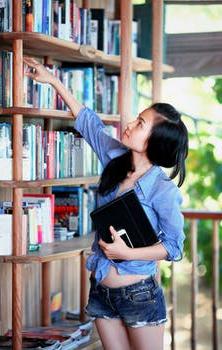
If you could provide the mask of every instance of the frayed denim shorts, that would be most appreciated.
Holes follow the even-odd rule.
[[[126,326],[135,328],[145,326],[156,326],[166,322],[167,321],[166,314],[166,304],[162,289],[154,277],[152,276],[133,284],[117,288],[110,288],[101,284],[97,284],[95,278],[91,276],[90,278],[91,286],[90,288],[88,305],[86,307],[86,313],[93,318],[116,319],[121,319]]]

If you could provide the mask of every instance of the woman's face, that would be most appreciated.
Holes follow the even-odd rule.
[[[129,148],[139,153],[146,153],[146,151],[148,143],[148,139],[150,135],[152,128],[154,124],[155,116],[155,111],[151,109],[146,109],[138,115],[137,119],[133,121],[128,123],[126,128],[122,135],[122,143]]]

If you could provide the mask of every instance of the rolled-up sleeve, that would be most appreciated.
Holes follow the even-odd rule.
[[[181,212],[182,197],[178,188],[169,182],[169,185],[165,185],[156,197],[153,205],[157,215],[158,219],[158,226],[159,232],[158,237],[162,244],[165,248],[168,254],[167,255],[166,260],[171,261],[178,261],[182,259],[183,255],[183,248],[185,236],[184,233],[184,218]]]
[[[126,148],[116,139],[112,137],[106,133],[104,124],[96,113],[92,110],[88,108],[84,107],[79,112],[74,123],[74,127],[82,136],[90,146],[91,146],[101,162],[103,168],[110,160],[109,152],[116,149],[118,150],[116,156],[122,153],[126,152]]]

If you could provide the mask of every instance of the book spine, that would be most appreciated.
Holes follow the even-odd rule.
[[[53,0],[52,5],[52,35],[56,37],[58,37],[58,24],[59,26],[58,20],[59,4],[59,0]]]
[[[33,0],[26,0],[26,10],[25,23],[26,31],[29,32],[33,32],[34,28],[34,22],[33,5]]]

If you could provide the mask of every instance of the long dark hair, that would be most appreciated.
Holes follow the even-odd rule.
[[[186,172],[185,167],[185,160],[188,154],[188,134],[187,129],[182,120],[179,112],[171,105],[167,103],[155,103],[148,108],[155,111],[157,115],[156,122],[152,128],[148,141],[147,152],[147,156],[152,164],[168,168],[173,168],[170,177],[172,179],[179,175],[178,186],[179,187],[183,184]],[[132,163],[132,151],[128,150],[122,155],[111,160],[104,169],[101,176],[98,190],[101,195],[106,195],[116,188],[118,183],[122,182],[126,177],[128,172],[135,170]]]

